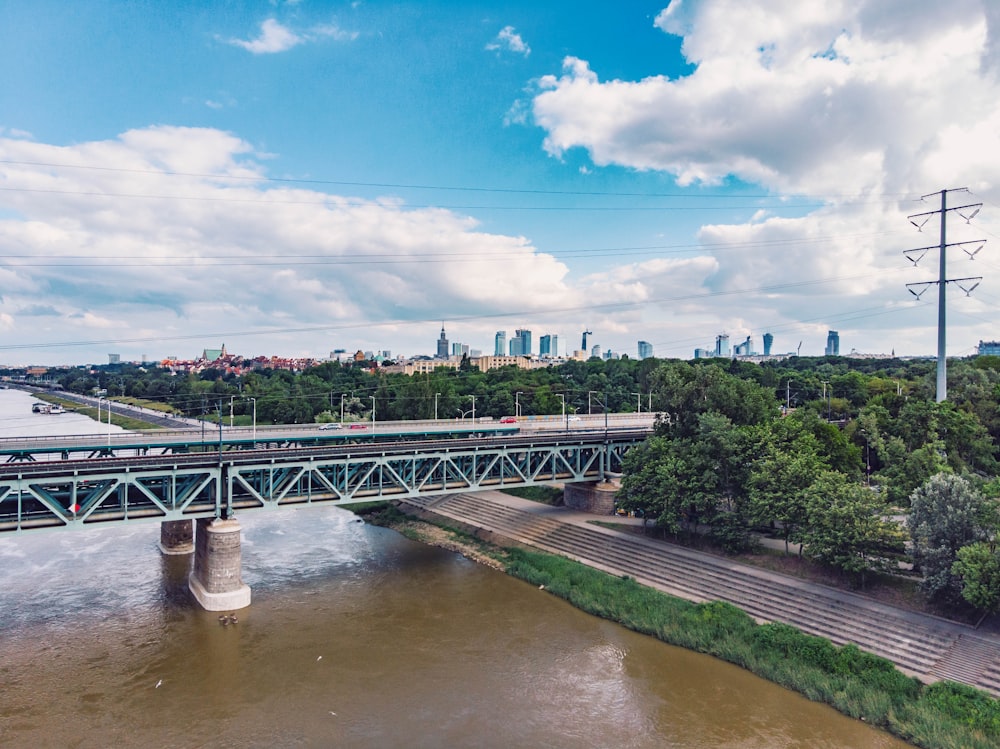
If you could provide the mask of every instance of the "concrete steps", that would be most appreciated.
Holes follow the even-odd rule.
[[[759,621],[780,621],[840,644],[853,643],[862,649],[891,660],[907,672],[926,681],[948,679],[976,686],[1000,697],[1000,643],[957,624],[887,606],[864,597],[750,567],[708,555],[595,526],[565,521],[559,517],[566,514],[549,508],[529,512],[481,493],[446,495],[432,502],[413,502],[424,508],[461,522],[480,527],[523,544],[568,557],[617,575],[625,575],[673,595],[697,602],[720,600],[734,604]]]

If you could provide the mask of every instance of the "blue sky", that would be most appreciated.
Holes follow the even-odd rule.
[[[937,242],[936,218],[918,234],[905,217],[939,205],[917,199],[942,188],[970,187],[948,201],[985,204],[971,225],[951,214],[949,240],[994,239],[1000,224],[1000,63],[997,8],[983,0],[958,0],[946,9],[929,0],[769,1],[551,2],[44,2],[0,4],[0,270],[0,364],[102,362],[111,351],[126,359],[186,357],[222,344],[243,355],[324,356],[336,348],[431,354],[442,320],[451,339],[489,352],[496,329],[558,334],[563,349],[577,346],[584,325],[603,348],[634,356],[638,339],[652,342],[657,355],[687,358],[725,331],[733,342],[773,332],[776,350],[821,354],[828,329],[840,330],[842,350],[932,355],[936,346],[934,292],[915,299],[905,285],[935,278],[935,253],[914,268],[901,251]],[[950,249],[949,277],[984,277],[972,297],[949,284],[949,355],[968,355],[980,339],[995,339],[997,264],[989,242],[971,266]]]

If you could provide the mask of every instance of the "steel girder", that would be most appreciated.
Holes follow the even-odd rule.
[[[170,520],[228,515],[235,511],[303,503],[349,504],[377,499],[464,492],[502,487],[592,481],[621,470],[621,459],[635,439],[571,440],[566,444],[522,444],[406,451],[406,447],[366,454],[307,458],[290,450],[287,458],[271,456],[257,460],[244,452],[241,458],[188,465],[164,465],[164,460],[150,455],[148,466],[131,466],[60,473],[59,463],[52,463],[39,475],[0,475],[0,532],[76,528],[103,523],[136,520]]]

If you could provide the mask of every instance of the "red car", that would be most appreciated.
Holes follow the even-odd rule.
[[[511,416],[507,416],[500,419],[500,423],[505,424],[517,423],[517,419]]]
[[[362,424],[356,423],[351,425],[350,424],[349,429],[354,430],[363,430],[368,428],[366,424]]]

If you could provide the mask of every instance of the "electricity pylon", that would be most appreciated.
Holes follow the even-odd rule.
[[[939,250],[939,281],[907,284],[907,289],[918,298],[932,285],[938,284],[938,339],[936,401],[941,402],[947,399],[946,360],[946,288],[948,283],[954,283],[968,295],[979,285],[982,277],[946,279],[946,248],[951,247],[962,247],[971,260],[981,250],[986,240],[979,240],[947,244],[946,239],[946,220],[948,212],[955,211],[969,224],[982,208],[982,203],[964,205],[951,208],[947,208],[947,194],[951,192],[968,192],[967,188],[948,189],[922,196],[921,201],[939,193],[941,197],[941,209],[907,216],[919,232],[933,214],[940,214],[940,243],[936,246]],[[904,251],[904,255],[916,265],[934,246]],[[967,245],[976,245],[975,249],[969,250]],[[923,287],[919,293],[912,287]],[[919,224],[915,219],[924,218]]]

